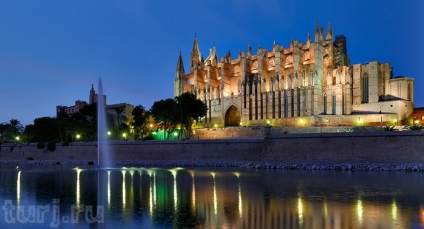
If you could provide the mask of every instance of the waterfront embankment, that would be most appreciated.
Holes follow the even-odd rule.
[[[424,171],[424,131],[397,131],[393,132],[368,132],[334,133],[292,134],[269,134],[263,138],[201,139],[195,139],[175,141],[119,141],[110,143],[112,158],[115,165],[130,166],[206,166],[284,169],[346,170],[375,170]],[[65,146],[58,143],[54,151],[50,151],[46,148],[38,149],[35,144],[2,144],[0,152],[0,163],[5,164],[64,164],[87,165],[91,160],[95,165],[97,161],[97,142],[76,142]]]

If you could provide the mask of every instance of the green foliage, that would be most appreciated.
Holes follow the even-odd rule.
[[[424,128],[424,126],[420,126],[415,124],[413,125],[406,126],[402,129],[409,131],[423,130]]]
[[[151,109],[152,116],[154,117],[155,121],[159,124],[160,128],[164,130],[164,139],[168,139],[173,130],[176,126],[178,122],[177,116],[178,118],[177,106],[175,100],[171,99],[168,99],[164,100],[156,101],[153,105]],[[166,138],[165,136],[165,131],[167,134]]]
[[[75,114],[74,127],[75,127],[77,132],[75,132],[73,136],[77,133],[83,134],[85,140],[91,141],[96,140],[97,140],[97,103],[92,103],[94,104],[87,105],[82,108],[79,113]]]
[[[54,151],[56,148],[56,143],[52,141],[51,141],[47,143],[47,149],[50,151]]]
[[[349,128],[344,131],[344,132],[348,133],[352,133],[356,131],[355,130],[354,128]]]
[[[167,133],[167,137],[163,139],[169,139],[170,134],[173,132],[177,125],[180,125],[182,131],[180,135],[182,137],[189,137],[191,132],[192,127],[195,121],[201,117],[205,116],[207,111],[207,107],[205,103],[198,99],[196,99],[196,96],[190,93],[186,92],[181,95],[176,97],[175,100],[169,99],[165,100],[161,100],[154,103],[151,109],[151,112],[155,120],[160,126],[160,128],[164,130],[164,134]]]
[[[34,140],[40,142],[45,142],[55,140],[60,138],[59,127],[59,125],[56,119],[57,118],[47,117],[42,117],[34,120],[34,130],[36,134]]]
[[[382,131],[395,131],[395,129],[396,131],[395,126],[384,126],[379,129]]]
[[[147,127],[148,122],[149,124],[150,112],[145,109],[142,105],[139,105],[135,107],[132,112],[133,118],[133,122],[131,123],[134,127],[135,137],[135,139],[139,139],[140,135],[141,136],[142,140],[145,134],[148,130]]]
[[[35,130],[35,126],[33,125],[26,125],[24,130],[22,134],[22,141],[25,142],[31,142],[35,141],[36,132]]]
[[[195,98],[197,97],[193,94],[186,92],[181,95],[176,97],[175,99],[177,103],[177,107],[179,115],[179,122],[181,125],[182,129],[186,131],[185,135],[189,138],[191,131],[194,121],[200,119],[198,118],[203,117],[206,115],[207,109],[207,105],[200,100]]]
[[[0,131],[1,143],[4,143],[7,139],[9,135],[8,131],[10,128],[10,124],[8,123],[0,123]]]
[[[45,147],[45,143],[43,142],[38,142],[36,146],[37,146],[38,149],[43,149]]]
[[[0,124],[0,141],[1,143],[8,142],[16,142],[15,137],[19,136],[21,135],[23,131],[23,127],[17,119],[11,119],[8,124],[5,122]]]

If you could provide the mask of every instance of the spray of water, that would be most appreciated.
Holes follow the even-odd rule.
[[[103,87],[101,78],[99,78],[98,87],[99,90],[98,95],[97,102],[98,108],[97,106],[98,118],[98,163],[97,161],[98,166],[105,168],[110,168],[111,166],[111,162],[109,146],[108,138],[107,133],[107,129],[106,110],[106,106],[103,94]]]

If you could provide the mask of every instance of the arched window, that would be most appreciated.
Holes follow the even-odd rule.
[[[287,118],[288,116],[288,97],[286,93],[284,96],[284,118]]]
[[[362,103],[368,103],[369,101],[369,78],[367,73],[364,73],[363,77],[361,78],[362,94]]]
[[[324,109],[324,114],[327,114],[327,95],[325,92],[323,98],[324,96],[324,103],[323,101]]]
[[[332,99],[332,114],[336,114],[336,96],[337,95],[333,94]]]

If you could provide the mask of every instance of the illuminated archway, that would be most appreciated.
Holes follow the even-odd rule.
[[[225,126],[238,126],[240,122],[240,113],[237,107],[233,105],[231,105],[227,110],[225,114]]]

